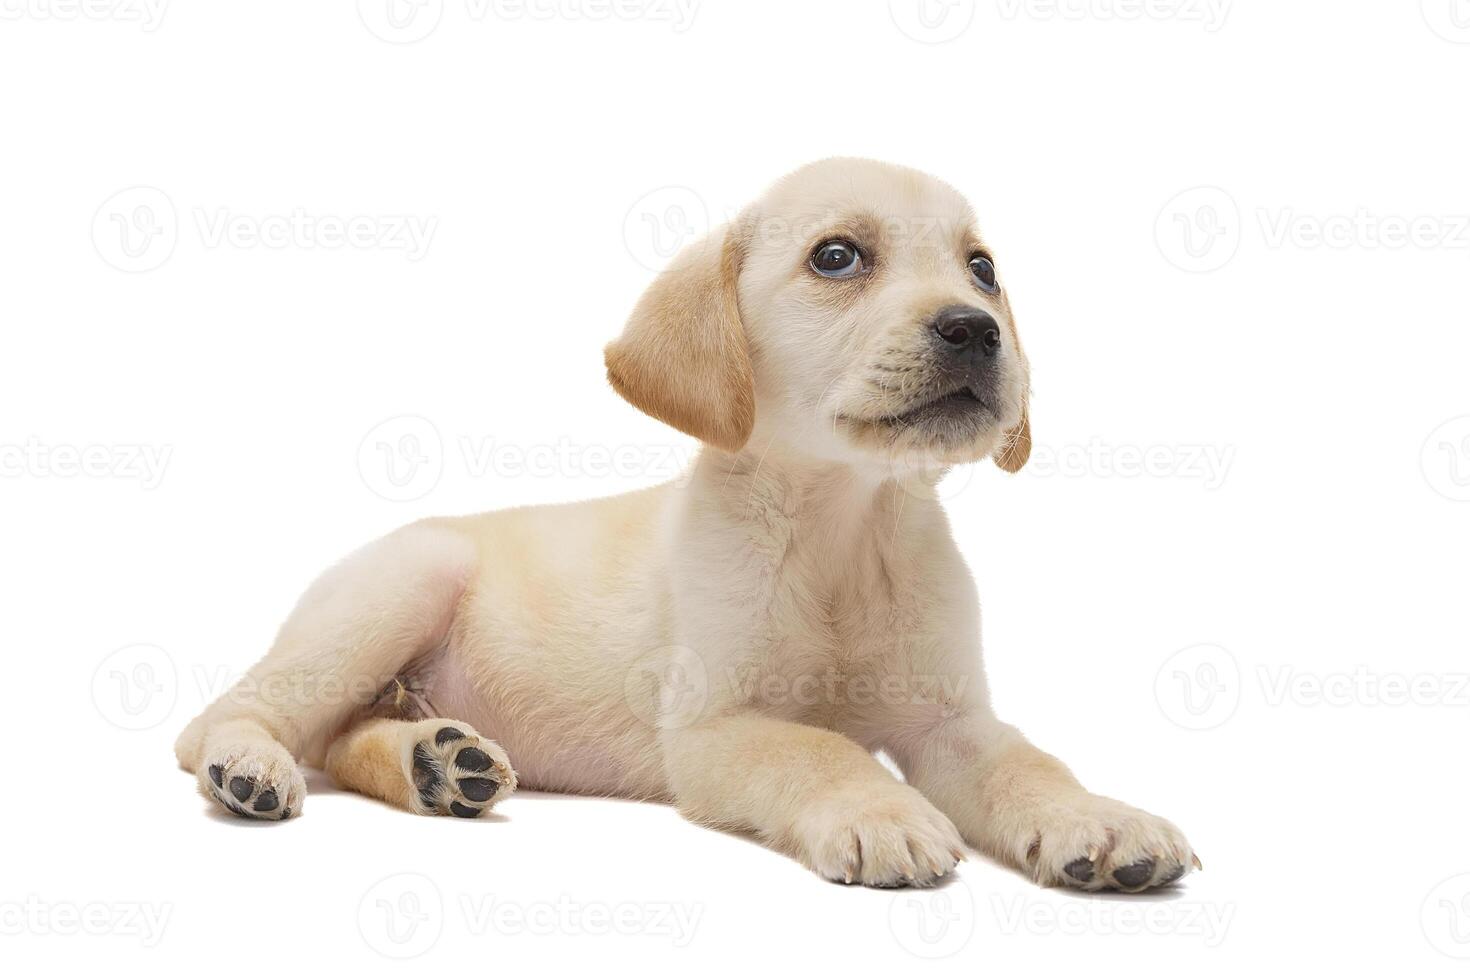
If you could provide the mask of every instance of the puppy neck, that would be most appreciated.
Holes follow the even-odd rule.
[[[898,523],[942,516],[932,488],[940,473],[900,472],[873,464],[856,464],[812,459],[773,442],[766,445],[752,444],[733,454],[706,446],[700,453],[687,488],[693,508],[718,512],[728,523],[749,523],[752,533],[765,533],[777,527],[793,537],[818,536],[828,545],[844,543],[857,544],[871,537],[891,537]]]

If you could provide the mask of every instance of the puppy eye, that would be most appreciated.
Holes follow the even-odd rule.
[[[833,240],[824,243],[815,250],[810,261],[811,268],[824,277],[837,279],[848,278],[856,275],[863,271],[863,264],[861,252],[854,244],[841,240]]]
[[[982,254],[975,254],[969,260],[969,269],[973,279],[980,288],[986,292],[993,293],[998,292],[998,285],[995,267],[991,259]]]

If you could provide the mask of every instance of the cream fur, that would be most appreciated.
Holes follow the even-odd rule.
[[[1022,466],[1031,441],[1026,407],[1028,371],[1005,294],[985,295],[969,280],[966,257],[982,247],[969,208],[952,188],[917,172],[867,161],[831,159],[794,173],[661,277],[608,354],[610,375],[628,400],[709,442],[688,480],[611,499],[420,522],[370,545],[325,574],[301,599],[266,658],[182,733],[176,751],[208,797],[245,815],[275,819],[300,813],[306,789],[293,759],[325,765],[339,784],[419,812],[446,812],[419,802],[414,753],[449,727],[490,756],[499,790],[474,812],[485,812],[515,786],[669,800],[698,822],[752,832],[830,878],[873,885],[926,884],[952,870],[967,843],[1050,884],[1140,890],[1183,876],[1194,854],[1172,823],[1084,791],[1067,769],[993,716],[981,663],[977,595],[931,488],[946,466],[994,455],[1007,470]],[[902,425],[888,421],[934,383],[927,315],[956,302],[990,311],[1005,335],[983,426]],[[858,281],[824,281],[805,265],[813,247],[839,236],[869,248],[874,268]],[[452,766],[451,745],[439,757],[450,784],[470,774]],[[907,777],[896,780],[872,755],[883,749]],[[405,709],[408,686],[438,717]],[[281,805],[264,811],[255,804],[268,789]]]

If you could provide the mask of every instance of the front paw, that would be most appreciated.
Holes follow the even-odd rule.
[[[1108,798],[1083,793],[1048,803],[1036,817],[1029,843],[1013,842],[1013,848],[1024,847],[1024,855],[1011,854],[1044,886],[1065,885],[1091,891],[1110,889],[1131,892],[1172,884],[1200,865],[1183,833],[1169,821]]]
[[[235,743],[211,744],[205,754],[205,758],[196,775],[201,793],[237,816],[274,821],[285,820],[301,813],[306,795],[306,785],[302,773],[289,753],[277,743],[262,739]]]
[[[932,884],[953,869],[964,856],[963,843],[953,823],[914,789],[896,782],[890,786],[874,785],[833,793],[802,813],[793,830],[795,852],[809,867],[830,880],[880,887]]]

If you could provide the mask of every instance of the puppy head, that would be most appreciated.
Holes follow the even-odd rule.
[[[991,454],[1009,472],[1024,464],[1031,448],[1026,403],[1028,372],[993,255],[980,239],[968,204],[946,184],[919,172],[866,160],[834,159],[810,165],[784,178],[733,222],[682,253],[641,298],[623,334],[605,352],[609,377],[616,390],[642,410],[721,449],[734,452],[754,437],[823,460],[917,468],[971,461]]]

